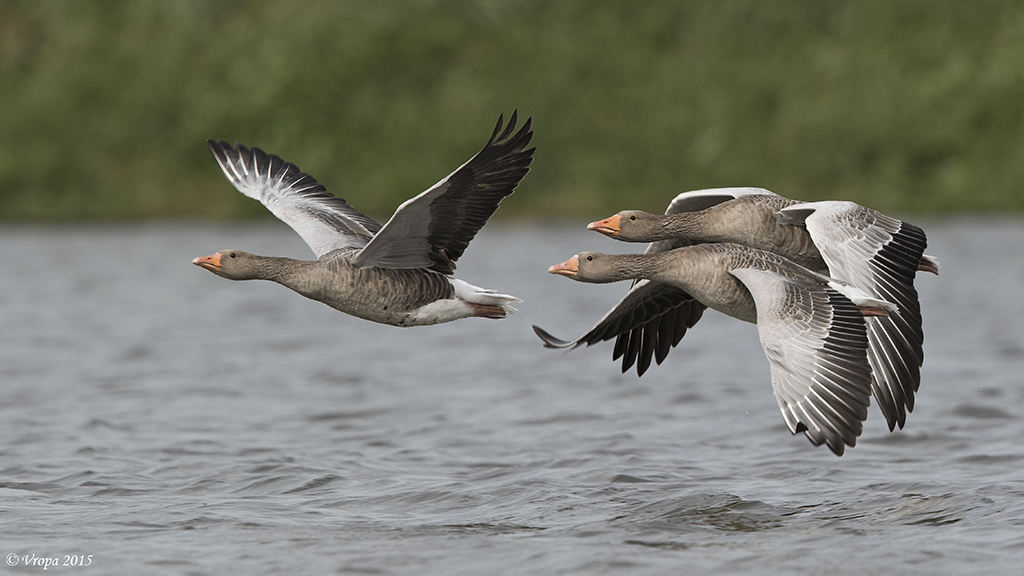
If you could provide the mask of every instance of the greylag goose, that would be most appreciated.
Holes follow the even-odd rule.
[[[530,118],[513,136],[517,115],[515,111],[505,127],[501,116],[484,149],[434,186],[403,203],[383,226],[331,194],[311,176],[277,156],[237,143],[233,146],[223,141],[206,142],[226,177],[242,193],[257,200],[298,233],[318,257],[311,261],[262,256],[232,249],[194,259],[193,263],[227,279],[238,280],[262,279],[277,282],[306,297],[359,318],[400,327],[430,325],[468,317],[505,318],[519,298],[477,287],[452,277],[456,261],[505,197],[511,194],[529,170],[534,149],[525,149],[532,137]]]
[[[663,216],[628,209],[587,227],[622,241],[651,242],[647,252],[658,252],[693,243],[732,242],[777,253],[809,269],[851,283],[875,297],[898,304],[900,312],[889,317],[868,319],[869,358],[873,373],[873,393],[890,429],[904,426],[907,412],[913,409],[923,358],[923,335],[920,307],[913,283],[916,271],[939,272],[937,259],[923,254],[927,241],[922,229],[851,202],[804,202],[788,199],[761,188],[724,188],[685,192],[675,197]],[[649,367],[652,349],[659,364],[683,334],[679,327],[700,318],[692,302],[677,295],[675,307],[664,305],[665,314],[613,334],[606,322],[572,343],[546,337],[546,345],[558,347],[593,343],[616,336],[615,354],[623,356],[623,372],[636,360],[639,374]],[[657,287],[636,285],[641,294],[628,297],[605,318],[616,319],[630,314],[627,300],[641,300]]]
[[[871,392],[871,369],[867,357],[868,342],[864,317],[884,317],[898,308],[891,303],[882,301],[847,283],[812,272],[776,254],[730,243],[692,245],[658,253],[613,255],[586,251],[549,268],[549,272],[586,282],[606,283],[634,278],[677,287],[699,303],[733,317],[756,324],[761,344],[770,363],[773,391],[791,433],[804,432],[814,445],[826,444],[837,455],[842,455],[846,446],[854,446],[866,418]]]

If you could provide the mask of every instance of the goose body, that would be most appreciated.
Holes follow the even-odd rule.
[[[227,279],[238,280],[271,280],[340,311],[370,321],[402,327],[430,325],[469,317],[502,318],[515,309],[510,306],[519,298],[474,286],[451,276],[458,258],[504,197],[510,195],[528,171],[534,149],[525,149],[532,137],[529,119],[514,136],[515,112],[505,127],[500,117],[489,141],[479,153],[430,189],[403,203],[384,226],[359,212],[295,166],[261,150],[221,141],[207,141],[224,174],[240,192],[263,203],[273,214],[293,228],[313,250],[318,259],[309,261],[256,255],[239,250],[223,250],[212,255],[194,259],[193,263]]]
[[[871,391],[871,369],[867,357],[868,346],[865,315],[884,316],[898,308],[844,282],[812,272],[778,255],[729,242],[683,247],[660,253],[616,255],[584,252],[548,270],[580,281],[604,283],[632,279],[677,287],[692,300],[740,320],[755,323],[771,369],[773,391],[787,424],[793,433],[804,432],[814,445],[826,444],[838,456],[855,443],[867,414]]]
[[[685,192],[674,198],[663,216],[628,209],[587,227],[622,241],[649,242],[648,253],[661,252],[689,244],[713,242],[731,242],[778,254],[808,269],[853,284],[875,298],[895,303],[901,312],[882,318],[868,318],[869,360],[873,369],[873,392],[891,430],[905,425],[907,411],[912,411],[923,362],[923,334],[919,301],[913,283],[917,270],[939,273],[936,259],[923,254],[927,240],[921,228],[851,202],[804,202],[788,199],[761,188],[724,188]],[[650,366],[652,351],[659,364],[679,339],[680,316],[694,317],[693,304],[677,298],[677,307],[665,306],[664,317],[648,317],[646,323],[617,333],[614,359],[623,356],[623,372],[636,362],[640,374]],[[553,340],[548,345],[593,343],[609,335],[600,325],[572,343]],[[627,309],[613,310],[606,318],[631,314]],[[637,284],[633,289],[648,292],[655,288]]]

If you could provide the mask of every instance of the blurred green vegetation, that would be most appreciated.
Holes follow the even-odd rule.
[[[386,218],[400,202],[428,187],[477,152],[501,112],[533,116],[537,151],[532,172],[498,215],[598,217],[627,207],[658,211],[680,190],[755,184],[798,199],[846,198],[895,214],[1024,209],[1024,3],[1010,1],[868,0],[860,2],[776,0],[673,1],[469,0],[259,2],[246,0],[140,0],[120,2],[40,0],[0,0],[0,220],[58,221],[192,216],[222,218],[266,214],[262,207],[232,190],[206,149],[205,138],[240,140],[291,160],[364,212]]]

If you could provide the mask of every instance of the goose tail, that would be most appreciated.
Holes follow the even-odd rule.
[[[451,282],[455,288],[456,297],[468,303],[478,305],[481,311],[487,312],[487,314],[478,314],[487,317],[502,317],[518,311],[511,304],[523,301],[519,298],[506,294],[499,293],[493,290],[478,287],[461,280],[452,278]],[[500,316],[496,316],[498,310],[502,311]]]

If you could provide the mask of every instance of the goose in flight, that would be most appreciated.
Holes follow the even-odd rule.
[[[194,259],[193,263],[227,279],[238,280],[262,279],[273,281],[342,312],[374,322],[403,327],[429,325],[470,317],[505,318],[519,298],[481,288],[452,277],[457,259],[507,195],[511,194],[528,172],[535,148],[525,149],[533,136],[530,119],[513,135],[518,116],[514,111],[506,126],[500,116],[490,139],[479,153],[430,188],[400,205],[383,226],[327,191],[326,187],[291,163],[257,148],[211,140],[206,142],[226,177],[242,194],[255,199],[298,233],[314,252],[316,261],[254,255],[234,248]]]
[[[917,292],[913,285],[916,271],[938,272],[938,260],[925,254],[926,236],[920,228],[851,202],[804,202],[788,199],[761,188],[722,188],[685,192],[674,198],[663,216],[630,209],[591,224],[587,228],[626,242],[650,242],[648,254],[697,243],[732,242],[779,254],[808,269],[850,283],[878,299],[895,303],[901,312],[885,317],[869,317],[867,323],[873,394],[891,429],[904,426],[907,412],[912,411],[923,362],[923,330]],[[622,355],[624,372],[635,362],[640,375],[649,367],[652,353],[659,364],[700,316],[699,305],[676,289],[638,281],[628,295],[588,333],[569,343],[538,331],[548,347],[568,347],[616,338],[613,360]],[[660,308],[664,314],[645,314],[646,324],[633,322],[636,306]]]
[[[854,446],[866,418],[871,392],[871,367],[867,359],[868,341],[865,318],[884,317],[897,311],[897,307],[847,283],[812,272],[777,254],[727,242],[688,246],[657,253],[612,255],[586,251],[549,268],[549,272],[585,282],[605,283],[633,279],[676,286],[692,300],[733,317],[756,324],[761,343],[770,364],[773,391],[789,429],[795,434],[803,431],[814,445],[826,444],[837,455],[842,455],[846,446]],[[638,307],[637,320],[642,324],[646,319]]]

